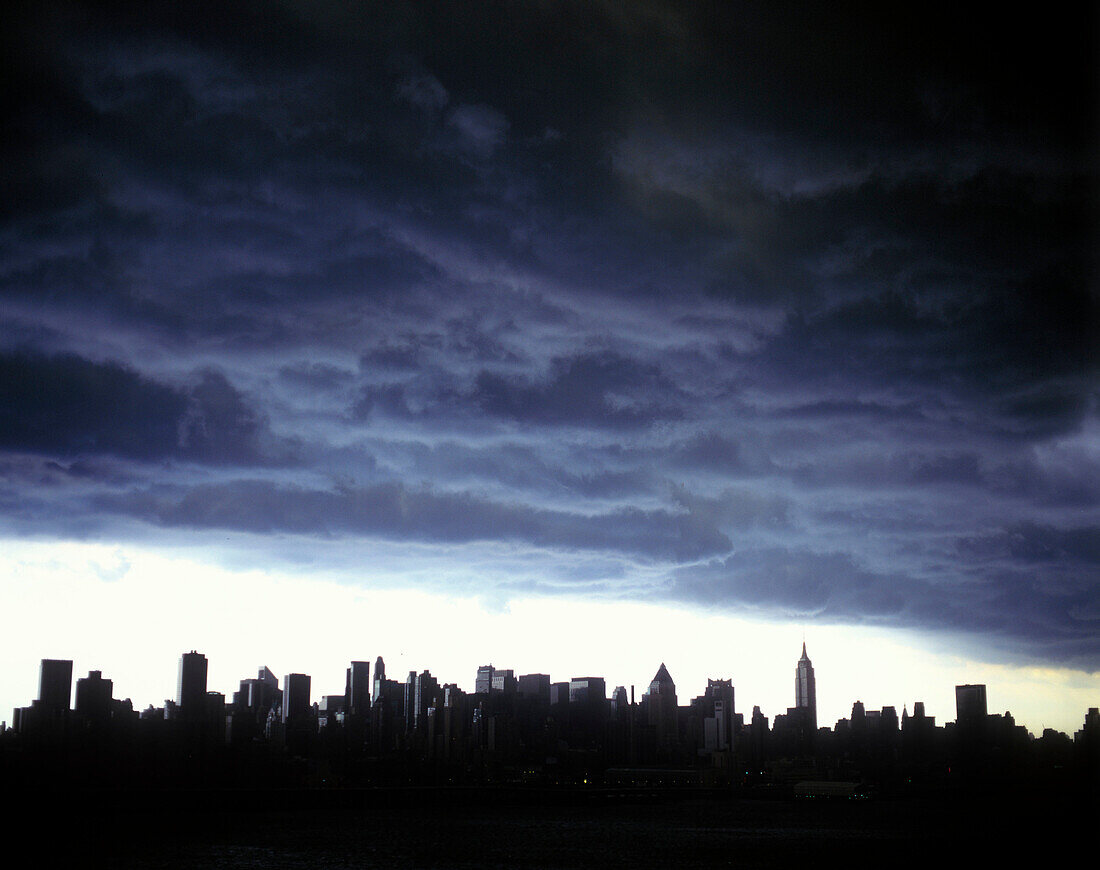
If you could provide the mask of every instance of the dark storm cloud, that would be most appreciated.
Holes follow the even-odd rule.
[[[959,541],[959,548],[994,558],[1003,558],[1007,563],[1018,562],[1028,564],[1043,563],[1058,566],[1086,568],[1100,564],[1100,527],[1088,527],[1061,529],[1041,526],[1031,523],[1021,523],[992,535],[966,537]]]
[[[523,422],[619,428],[636,428],[663,419],[675,419],[682,415],[680,409],[663,399],[674,391],[656,365],[640,365],[634,361],[611,353],[552,360],[550,376],[543,384],[512,380],[490,372],[481,372],[477,378],[474,399],[489,414],[511,418]]]
[[[7,449],[68,456],[104,454],[146,460],[172,457],[209,462],[256,462],[262,460],[259,443],[264,423],[220,372],[209,370],[200,372],[192,384],[177,388],[150,380],[114,362],[96,363],[74,356],[43,357],[32,353],[0,354],[0,445]]]
[[[627,509],[589,516],[494,502],[462,493],[456,494],[409,488],[395,482],[367,488],[323,491],[281,487],[265,481],[243,481],[196,487],[180,496],[153,490],[101,499],[104,510],[135,514],[146,519],[154,518],[163,525],[259,532],[289,532],[326,535],[350,533],[434,542],[519,541],[545,548],[609,550],[652,559],[690,560],[729,548],[729,540],[693,510],[678,513]]]
[[[713,431],[696,434],[677,448],[675,455],[681,462],[711,470],[728,472],[737,470],[743,465],[738,443]]]
[[[727,558],[680,571],[676,574],[673,595],[704,599],[709,603],[740,604],[767,609],[778,609],[802,616],[818,615],[842,619],[873,620],[895,616],[903,609],[906,595],[896,578],[878,576],[860,568],[844,553],[794,552],[781,548],[734,553]],[[909,588],[919,597],[921,590]]]
[[[20,9],[3,33],[5,138],[0,163],[0,504],[7,527],[21,533],[181,538],[220,531],[293,536],[320,566],[338,544],[501,545],[478,566],[486,584],[508,589],[514,558],[543,563],[556,588],[601,590],[829,621],[949,629],[1034,658],[1099,666],[1094,538],[1100,499],[1096,202],[1096,15],[990,17],[955,6],[902,8],[650,3],[463,4],[459,7],[231,2],[116,6],[55,2]]]
[[[302,363],[283,366],[279,371],[279,377],[295,385],[314,391],[324,391],[331,390],[354,381],[354,373],[334,366],[321,363]]]
[[[39,450],[70,454],[76,452],[106,452],[141,458],[159,457],[179,447],[179,426],[187,407],[187,398],[170,388],[152,382],[116,364],[95,364],[73,356],[50,358],[7,353],[0,360],[0,400],[4,418],[0,436],[6,448]]]
[[[432,445],[417,442],[371,445],[384,462],[407,471],[408,476],[419,479],[446,481],[450,487],[473,487],[515,495],[534,494],[542,504],[590,508],[599,500],[611,505],[637,503],[639,496],[654,497],[668,488],[641,457],[619,462],[594,456],[588,450],[572,450],[556,457],[541,444],[500,443],[487,446],[469,446],[452,440]]]
[[[785,613],[793,617],[878,625],[893,625],[981,633],[1000,653],[1019,658],[1021,644],[1043,649],[1044,655],[1059,663],[1088,668],[1099,648],[1095,637],[1087,636],[1099,615],[1097,582],[1078,575],[1078,583],[1054,582],[1033,570],[1005,568],[994,583],[984,582],[969,595],[960,595],[958,588],[895,572],[888,573],[866,570],[845,553],[771,548],[740,551],[724,559],[711,561],[677,571],[668,595],[712,606],[731,606]]]

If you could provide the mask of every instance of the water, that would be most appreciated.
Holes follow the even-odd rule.
[[[1096,810],[1062,802],[965,803],[931,800],[818,803],[673,797],[645,801],[536,799],[504,794],[486,800],[470,794],[444,795],[409,792],[314,800],[296,795],[279,806],[265,795],[228,793],[163,796],[135,806],[126,801],[85,804],[69,822],[73,859],[94,858],[120,868],[426,868],[448,868],[733,867],[782,867],[787,861],[830,858],[847,864],[888,861],[890,867],[938,863],[952,850],[991,860],[1018,859],[1022,849],[1040,845],[1058,852],[1087,831]]]

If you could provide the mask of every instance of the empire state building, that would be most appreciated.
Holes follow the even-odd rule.
[[[807,654],[804,641],[801,657],[796,666],[795,702],[795,708],[807,708],[809,713],[811,728],[816,731],[817,724],[816,701],[816,686],[813,666]]]

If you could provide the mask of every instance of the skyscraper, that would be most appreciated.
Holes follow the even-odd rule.
[[[648,688],[647,696],[651,696],[662,695],[673,698],[674,705],[676,692],[675,684],[668,671],[663,661]]]
[[[477,667],[475,682],[475,693],[484,694],[490,694],[492,687],[494,669],[491,664]]]
[[[61,660],[43,659],[41,662],[38,700],[43,709],[51,711],[61,711],[69,709],[72,684],[72,674],[73,662],[69,660]]]
[[[625,716],[629,705],[628,695],[625,686],[620,685],[616,687],[612,693],[611,698],[610,711],[612,718]]]
[[[704,743],[706,749],[714,751],[728,750],[733,747],[734,733],[733,718],[735,714],[734,703],[735,692],[731,679],[708,679],[707,689],[703,697],[704,702],[703,710],[709,714],[704,721]]]
[[[309,752],[311,736],[316,730],[316,719],[310,704],[311,678],[308,674],[293,673],[284,676],[283,683],[281,730],[285,744],[291,755],[305,756]]]
[[[181,656],[179,667],[176,702],[179,708],[181,718],[202,719],[207,707],[206,696],[208,663],[205,656],[193,650]]]
[[[491,688],[493,692],[501,692],[510,694],[516,691],[517,683],[513,669],[494,669],[492,675]]]
[[[283,721],[290,731],[291,726],[299,725],[308,722],[310,713],[310,702],[311,680],[309,675],[297,673],[284,675],[283,687],[283,705],[282,709]]]
[[[406,733],[411,733],[414,728],[416,717],[416,679],[417,675],[415,670],[410,670],[404,685],[404,699],[403,706],[405,722],[405,729]]]
[[[374,674],[372,696],[372,704],[378,704],[382,696],[386,681],[384,660],[382,656],[378,656],[374,666]]]
[[[974,728],[984,725],[987,714],[987,707],[986,688],[985,684],[968,684],[955,686],[956,700],[956,721],[959,726],[965,728]]]
[[[609,717],[609,706],[606,696],[606,680],[602,677],[574,677],[569,682],[568,729],[567,741],[572,748],[591,749],[601,745],[605,737],[607,724]]]
[[[657,751],[663,759],[671,752],[671,748],[678,738],[678,705],[675,684],[664,663],[661,664],[642,699],[642,704],[646,721],[653,730]]]
[[[549,703],[551,679],[548,674],[528,674],[520,676],[517,680],[517,693],[527,697],[537,698],[544,703]]]
[[[367,715],[371,704],[371,689],[369,677],[369,663],[362,661],[351,661],[347,674],[347,686],[345,694],[345,709],[348,715],[356,717]]]
[[[109,719],[113,694],[113,680],[103,679],[101,671],[89,671],[88,677],[77,680],[75,702],[75,711],[90,720],[101,722]]]
[[[439,690],[438,681],[432,676],[428,670],[425,670],[415,678],[414,711],[412,725],[413,730],[424,729],[426,725],[426,719],[429,709],[435,704]]]
[[[795,708],[804,708],[808,710],[809,726],[812,730],[816,730],[817,725],[816,702],[816,686],[814,670],[811,662],[807,655],[806,646],[804,641],[801,656],[796,667]]]
[[[606,701],[606,683],[603,677],[575,677],[570,680],[569,699],[571,705],[586,705],[596,709],[601,708]]]
[[[240,680],[240,691],[235,698],[239,703],[240,708],[249,710],[256,721],[265,718],[273,706],[277,706],[278,694],[278,680],[268,667],[264,666],[259,669],[257,678]]]

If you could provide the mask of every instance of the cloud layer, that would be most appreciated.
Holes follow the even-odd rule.
[[[937,630],[1015,658],[1100,668],[1100,382],[1097,377],[1095,30],[1091,21],[999,23],[921,10],[852,12],[702,7],[698,4],[464,4],[461,11],[225,2],[104,9],[52,2],[24,10],[6,35],[8,131],[0,174],[0,516],[8,534],[208,542],[239,534],[257,556],[348,569],[350,551],[375,555],[361,582],[479,583],[488,595],[562,591],[667,601],[783,617]],[[452,567],[426,580],[417,559]]]

